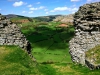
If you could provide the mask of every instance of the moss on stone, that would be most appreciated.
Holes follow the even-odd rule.
[[[86,58],[90,60],[90,62],[94,63],[96,66],[96,64],[100,64],[100,45],[96,46],[95,47],[91,49],[86,52]]]

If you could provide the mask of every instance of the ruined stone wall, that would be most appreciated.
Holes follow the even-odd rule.
[[[79,9],[75,14],[74,18],[75,34],[74,38],[71,39],[69,43],[70,43],[70,52],[73,62],[79,63],[85,65],[86,65],[86,61],[84,60],[86,60],[85,53],[87,51],[90,49],[94,48],[95,46],[100,45],[100,2],[95,2],[97,3],[86,4],[80,7]],[[89,62],[90,64],[92,63],[90,62]]]
[[[80,34],[76,36],[70,41],[70,53],[72,57],[72,59],[73,61],[78,63],[85,64],[85,52],[89,50],[90,49],[94,48],[95,46],[100,45],[100,32],[91,32],[91,34],[88,32],[80,32],[82,33],[78,33]]]
[[[28,53],[32,52],[31,51],[31,46],[29,42],[28,43],[28,39],[27,41],[25,37],[21,32],[20,29],[17,25],[13,23],[8,19],[5,18],[7,17],[5,17],[0,14],[0,45],[17,45],[26,50],[27,50]]]

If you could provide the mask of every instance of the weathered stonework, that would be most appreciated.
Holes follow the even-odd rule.
[[[95,2],[97,3],[86,4],[80,7],[79,9],[75,14],[74,18],[75,34],[74,38],[71,39],[69,43],[70,43],[70,47],[68,48],[70,48],[70,52],[73,62],[79,63],[85,65],[86,65],[90,68],[89,64],[90,66],[92,63],[92,66],[94,66],[91,61],[90,63],[87,58],[86,60],[85,52],[89,50],[90,49],[94,48],[95,46],[100,45],[100,2]]]
[[[17,25],[13,23],[8,19],[0,14],[0,45],[17,45],[26,50],[27,50],[28,53],[32,52],[31,51],[31,46],[29,42],[28,43],[28,39],[27,41],[25,37],[21,32],[20,29]]]

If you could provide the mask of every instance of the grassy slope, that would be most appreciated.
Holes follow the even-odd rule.
[[[90,50],[86,52],[86,56],[89,60],[93,60],[95,57],[95,61],[94,64],[100,64],[100,46],[97,46],[95,47]]]
[[[37,66],[33,65],[35,64],[30,58],[27,54],[28,53],[26,53],[18,47],[14,46],[0,46],[0,56],[1,54],[0,59],[0,75],[98,75],[100,74],[100,70],[97,70],[91,71],[87,68],[83,66],[79,65],[75,65],[71,63],[67,64],[69,63],[65,64],[64,63],[60,64],[38,64]]]
[[[23,17],[19,16],[17,17],[11,18],[11,21],[16,21],[24,19],[27,19],[27,17]]]
[[[35,64],[28,55],[28,54],[24,52],[26,51],[24,51],[18,47],[14,46],[0,46],[0,75],[25,75],[36,74],[37,73],[37,69],[35,68],[34,70],[34,66]]]

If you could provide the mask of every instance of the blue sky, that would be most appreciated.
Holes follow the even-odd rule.
[[[96,2],[100,2],[100,0],[0,0],[0,13],[4,15],[9,14],[14,14],[26,16],[33,17],[39,16],[54,15],[60,14],[65,15],[75,13],[78,9],[78,8],[84,4],[89,3]]]

